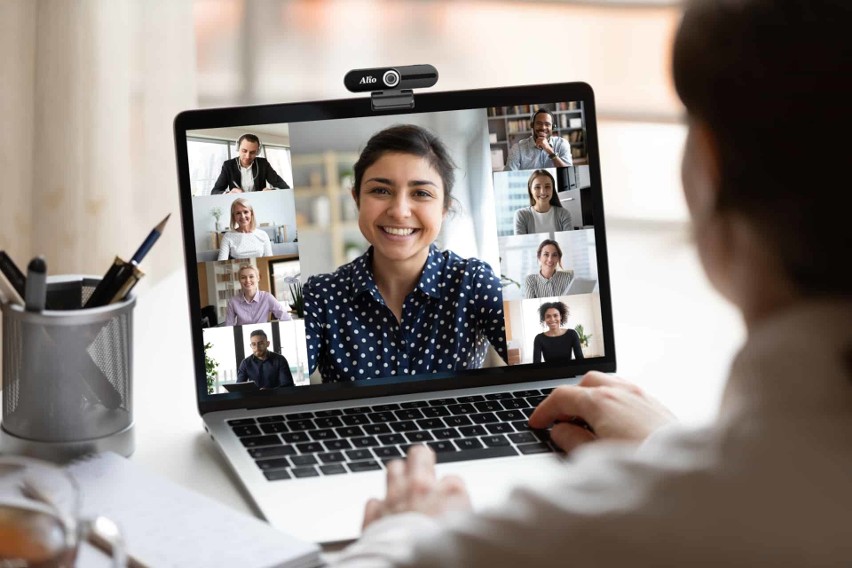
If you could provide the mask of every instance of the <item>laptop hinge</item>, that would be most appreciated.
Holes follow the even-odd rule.
[[[403,90],[379,91],[371,93],[371,103],[373,111],[380,110],[405,109],[414,109],[414,104],[413,91],[409,89]]]

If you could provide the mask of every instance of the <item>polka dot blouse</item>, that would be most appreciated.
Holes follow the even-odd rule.
[[[506,347],[501,285],[488,264],[478,259],[464,259],[450,251],[441,252],[432,244],[421,278],[415,288],[404,300],[401,323],[397,320],[380,295],[372,273],[372,248],[359,258],[332,273],[312,276],[303,287],[309,368],[313,372],[318,364],[324,382],[363,380],[378,377],[444,372],[482,367],[489,341],[505,361]]]

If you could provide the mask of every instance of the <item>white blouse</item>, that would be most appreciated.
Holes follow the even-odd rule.
[[[262,230],[258,229],[251,233],[246,233],[235,231],[231,231],[223,234],[217,260],[252,258],[263,256],[272,256],[272,251],[271,242],[267,233]]]

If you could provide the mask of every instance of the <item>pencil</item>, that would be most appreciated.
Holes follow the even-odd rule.
[[[133,256],[130,261],[131,264],[138,265],[149,251],[160,236],[171,214],[168,214],[149,234],[143,243],[142,243]]]

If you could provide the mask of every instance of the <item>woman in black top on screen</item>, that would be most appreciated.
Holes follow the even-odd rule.
[[[569,307],[561,301],[543,303],[539,308],[540,320],[543,325],[547,327],[547,331],[539,334],[534,338],[533,353],[533,363],[541,363],[543,358],[547,363],[569,361],[573,358],[580,360],[584,359],[580,343],[579,336],[575,330],[562,328],[567,324],[569,313]]]

